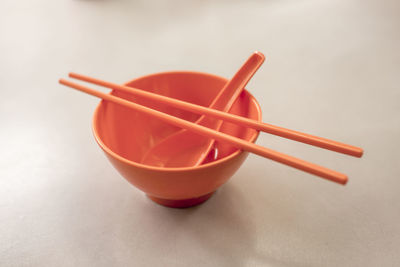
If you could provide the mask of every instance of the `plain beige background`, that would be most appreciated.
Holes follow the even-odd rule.
[[[400,166],[399,161],[400,137],[400,5],[398,1],[324,0],[183,1],[63,0],[53,1],[1,0],[0,9],[0,266],[400,266]],[[367,151],[362,159],[356,159],[263,134],[258,140],[259,144],[347,173],[350,178],[348,185],[343,187],[256,156],[250,156],[240,170],[209,201],[198,207],[184,210],[168,209],[152,203],[144,194],[128,184],[112,167],[95,143],[91,131],[91,117],[98,100],[58,85],[57,81],[71,70],[122,83],[135,77],[154,72],[181,69],[203,71],[231,77],[253,50],[261,50],[268,59],[247,87],[262,105],[264,121],[360,146]]]

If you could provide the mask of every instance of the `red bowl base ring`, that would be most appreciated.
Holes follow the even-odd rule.
[[[164,199],[148,195],[146,196],[156,203],[167,207],[176,208],[186,208],[198,205],[204,202],[210,198],[214,193],[215,191],[196,198],[184,199],[175,200],[171,199]]]

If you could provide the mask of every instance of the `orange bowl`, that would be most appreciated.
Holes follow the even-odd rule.
[[[149,149],[161,140],[180,129],[150,116],[107,101],[101,101],[94,112],[93,123],[93,132],[97,142],[113,165],[120,173],[126,179],[133,185],[146,193],[149,198],[162,205],[172,207],[187,207],[199,204],[206,200],[236,172],[249,153],[237,149],[227,144],[216,142],[214,153],[210,153],[206,163],[195,167],[170,168],[150,166],[140,163],[142,158]],[[124,85],[133,87],[204,106],[208,106],[228,80],[208,73],[179,71],[152,74],[132,80]],[[125,92],[112,91],[111,94],[193,122],[201,116],[184,111],[135,96]],[[261,110],[257,100],[245,89],[228,112],[261,121]],[[258,138],[258,131],[239,126],[226,122],[220,127],[222,132],[253,142]]]

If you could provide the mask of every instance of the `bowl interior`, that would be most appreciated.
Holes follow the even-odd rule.
[[[138,164],[146,152],[161,140],[180,129],[153,117],[119,105],[102,100],[95,113],[93,129],[103,146],[122,157]],[[223,78],[209,74],[192,72],[166,72],[145,76],[127,83],[126,85],[144,90],[204,106],[208,106],[223,87],[227,80]],[[194,122],[201,116],[199,115],[184,111],[123,92],[112,91],[112,94],[117,96],[180,118]],[[261,112],[258,103],[247,91],[243,91],[229,112],[235,114],[257,120],[261,120]],[[250,141],[254,141],[257,135],[257,131],[225,122],[221,128],[222,132]],[[209,158],[207,162],[218,160],[238,150],[230,145],[217,142],[215,146],[218,152],[216,157]]]

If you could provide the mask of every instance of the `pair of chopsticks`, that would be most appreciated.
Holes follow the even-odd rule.
[[[103,93],[79,84],[74,83],[64,79],[60,79],[59,83],[86,93],[114,103],[122,105],[158,118],[175,126],[189,130],[203,136],[215,139],[219,141],[229,143],[237,148],[242,149],[301,170],[340,184],[346,184],[348,179],[346,175],[312,163],[269,149],[244,140],[173,116],[112,95]],[[243,126],[315,146],[337,152],[357,157],[361,157],[363,153],[362,149],[357,147],[315,136],[291,130],[224,112],[205,107],[138,89],[109,82],[74,73],[70,73],[68,77],[106,87],[118,91],[122,91],[126,92],[162,103],[181,109],[195,113],[207,115]]]

